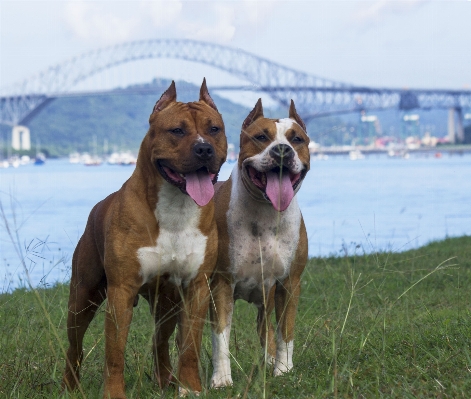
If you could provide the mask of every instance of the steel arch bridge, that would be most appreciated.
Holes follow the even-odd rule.
[[[273,62],[242,50],[207,42],[185,39],[154,39],[129,42],[91,51],[67,60],[49,68],[1,92],[0,97],[0,123],[14,126],[20,124],[55,98],[69,93],[77,84],[98,73],[119,65],[140,60],[159,58],[172,58],[201,63],[224,71],[249,83],[249,86],[231,87],[219,87],[218,90],[248,90],[265,92],[282,105],[289,104],[290,99],[294,99],[299,112],[307,119],[332,113],[397,108],[407,110],[417,108],[451,108],[460,111],[464,108],[471,108],[471,91],[437,90],[408,90],[360,87],[314,76]]]

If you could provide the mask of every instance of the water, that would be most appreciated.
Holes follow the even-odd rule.
[[[471,155],[436,157],[412,157],[407,160],[375,156],[353,162],[345,157],[332,157],[325,161],[311,161],[311,168],[298,195],[309,236],[309,252],[311,256],[339,255],[389,250],[402,251],[422,245],[432,240],[471,233]],[[134,167],[114,166],[87,167],[71,164],[66,160],[50,160],[43,166],[31,165],[0,170],[0,198],[6,220],[0,215],[0,292],[22,285],[27,285],[24,267],[19,259],[24,258],[30,280],[34,286],[69,280],[71,259],[76,244],[83,231],[89,213],[94,204],[119,188],[132,173]],[[233,166],[225,164],[221,172],[220,181],[228,178]],[[7,230],[7,226],[18,245],[14,246]]]

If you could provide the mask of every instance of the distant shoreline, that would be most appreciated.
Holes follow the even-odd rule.
[[[386,148],[378,148],[367,146],[328,146],[324,147],[320,147],[312,152],[311,155],[325,154],[326,155],[348,155],[350,151],[358,150],[367,155],[382,154],[387,155],[390,149]],[[404,148],[403,151],[412,154],[425,154],[446,153],[450,155],[462,155],[471,153],[471,144],[465,144],[461,145],[444,145],[414,148]]]

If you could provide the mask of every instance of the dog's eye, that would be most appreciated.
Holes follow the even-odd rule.
[[[220,128],[216,126],[212,126],[210,130],[212,134],[214,134],[218,132],[219,132]]]
[[[260,134],[256,136],[255,135],[255,139],[259,141],[264,142],[268,140],[268,137],[264,134]]]
[[[184,133],[182,129],[180,128],[174,128],[176,129],[172,129],[171,132],[172,133],[176,135],[183,135]]]
[[[304,141],[301,137],[297,136],[295,136],[292,140],[293,143],[298,144],[303,143]]]

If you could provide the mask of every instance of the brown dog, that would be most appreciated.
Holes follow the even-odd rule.
[[[289,111],[289,118],[276,120],[264,118],[261,99],[244,121],[240,138],[240,151],[238,163],[234,168],[229,180],[222,184],[215,195],[217,224],[219,237],[217,266],[211,284],[214,306],[209,307],[211,311],[213,350],[213,373],[210,386],[217,388],[232,385],[230,362],[229,339],[234,301],[241,298],[258,306],[257,324],[261,343],[264,348],[268,339],[268,360],[274,364],[274,376],[279,375],[290,370],[293,366],[292,360],[295,317],[300,291],[300,278],[307,260],[308,246],[306,231],[301,213],[295,197],[310,166],[310,158],[308,148],[309,140],[304,123],[297,113],[293,101]],[[274,330],[269,317],[274,307],[278,326],[275,344]]]
[[[167,386],[172,378],[168,341],[179,321],[178,336],[179,359],[176,377],[181,393],[202,391],[198,368],[202,331],[209,302],[208,280],[215,266],[217,253],[217,231],[214,215],[213,193],[218,173],[226,158],[227,146],[223,121],[208,92],[205,79],[201,87],[199,102],[181,103],[176,101],[176,91],[174,81],[156,104],[149,120],[150,127],[141,145],[135,171],[119,190],[100,202],[92,209],[84,232],[73,255],[68,318],[67,322],[69,346],[63,384],[70,390],[78,386],[83,336],[99,305],[107,298],[105,329],[105,341],[104,398],[125,398],[124,372],[124,351],[134,304],[139,293],[148,300],[156,325],[153,348],[156,378],[161,387]]]

